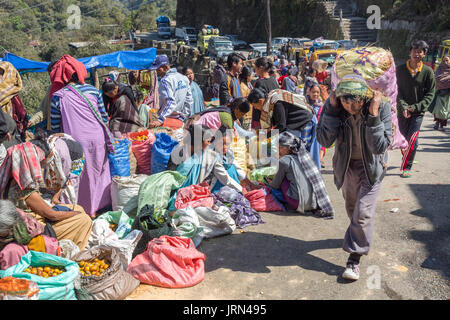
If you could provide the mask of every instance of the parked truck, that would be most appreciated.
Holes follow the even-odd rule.
[[[159,37],[161,38],[165,38],[169,39],[171,37],[170,20],[168,17],[164,16],[160,16],[156,19],[157,27],[157,32]]]
[[[198,35],[197,40],[197,46],[199,50],[204,55],[207,51],[210,38],[219,36],[219,29],[213,27],[207,24],[203,25]]]

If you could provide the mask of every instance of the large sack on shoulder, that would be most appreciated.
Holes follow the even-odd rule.
[[[126,271],[141,282],[152,285],[170,288],[183,288],[193,286],[203,281],[205,272],[204,267],[205,255],[196,249],[192,239],[179,237],[162,236],[149,242],[145,251],[134,258]]]
[[[398,126],[397,112],[396,108],[398,91],[395,62],[391,52],[385,49],[378,47],[359,47],[340,52],[336,57],[335,62],[331,70],[331,89],[335,90],[339,82],[345,75],[356,74],[365,80],[372,90],[378,90],[386,97],[390,99],[393,131],[392,136],[393,140],[390,147],[392,149],[405,148],[408,144],[406,140],[400,132]]]
[[[77,298],[80,300],[121,300],[125,298],[129,295],[139,286],[140,282],[132,276],[122,269],[120,257],[116,249],[105,246],[97,246],[88,250],[84,250],[73,257],[73,260],[78,263],[82,261],[92,261],[96,258],[100,260],[104,260],[109,266],[101,276],[87,276],[81,275],[77,281],[76,290]]]
[[[120,177],[116,176],[112,178],[111,189],[112,207],[113,211],[117,211],[122,210],[126,213],[132,216],[136,216],[136,211],[138,204],[138,195],[140,186],[149,175],[141,174],[136,175],[132,175],[128,177]]]
[[[0,278],[10,276],[17,278],[31,280],[37,284],[40,290],[39,295],[39,300],[77,300],[74,288],[74,280],[80,276],[78,264],[68,259],[45,253],[33,251],[29,251],[26,255],[24,255],[18,264],[4,271],[0,271]],[[39,267],[42,266],[50,266],[64,268],[65,271],[57,276],[46,278],[33,274],[25,272],[25,269],[32,267]]]

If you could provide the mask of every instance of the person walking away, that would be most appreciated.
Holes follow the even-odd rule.
[[[189,116],[191,112],[193,102],[192,93],[190,87],[189,81],[187,77],[177,72],[176,68],[170,68],[169,63],[169,58],[165,55],[157,55],[150,70],[156,70],[157,74],[160,79],[158,88],[159,96],[159,104],[158,119],[150,123],[148,127],[153,128],[163,126],[176,130],[182,127],[184,122]]]
[[[199,113],[205,110],[205,103],[202,91],[198,84],[194,81],[195,77],[193,69],[189,67],[184,67],[181,73],[187,77],[189,81],[193,99],[193,103],[190,114],[191,116],[195,114]]]
[[[371,90],[363,78],[356,75],[349,75],[344,77],[336,87],[336,92],[332,92],[329,99],[325,103],[321,114],[317,131],[317,138],[319,143],[326,148],[330,148],[332,144],[336,142],[333,160],[334,181],[338,190],[342,189],[347,214],[350,219],[350,224],[345,234],[343,250],[350,254],[342,278],[356,280],[360,278],[360,259],[362,255],[368,255],[371,244],[374,226],[374,216],[376,208],[376,201],[382,181],[387,169],[388,149],[392,140],[392,124],[390,102],[382,97],[380,92]]]
[[[433,101],[428,110],[433,113],[434,117],[435,124],[434,129],[437,130],[445,131],[444,127],[447,126],[447,121],[450,117],[450,55],[445,55],[443,58],[441,63],[438,67],[435,74],[436,84],[436,93]]]
[[[114,137],[121,138],[123,133],[136,132],[146,129],[141,119],[139,109],[134,98],[133,92],[130,86],[118,84],[113,81],[105,81],[102,86],[103,95],[107,100],[109,104],[107,110],[110,117],[109,124],[109,128]]]
[[[228,70],[220,85],[219,92],[219,99],[220,105],[228,105],[233,99],[242,97],[239,81],[238,77],[240,73],[243,66],[243,60],[245,59],[241,54],[233,53],[228,56],[227,61]]]
[[[268,93],[273,90],[280,88],[277,81],[274,77],[270,75],[270,71],[273,71],[274,64],[266,57],[259,57],[255,62],[255,72],[259,78],[255,81],[254,88],[258,88],[263,89],[264,92]],[[261,128],[260,119],[261,115],[261,111],[252,107],[252,129],[257,129]]]
[[[292,68],[287,70],[287,74],[285,78],[283,79],[282,84],[282,89],[294,93],[296,93],[297,87],[297,78],[293,75],[292,70]]]
[[[312,106],[314,113],[319,121],[320,120],[320,116],[323,109],[323,103],[320,97],[320,87],[317,83],[313,83],[308,92],[306,96],[307,103],[311,106]],[[321,167],[325,167],[323,160],[324,157],[326,153],[326,148],[320,146],[319,156]]]
[[[84,81],[87,71],[83,64],[69,55],[64,55],[55,65],[50,74],[52,85],[50,92],[51,97],[51,128],[53,133],[65,133],[69,135],[82,146],[85,157],[85,167],[80,179],[79,188],[78,202],[91,217],[95,216],[97,211],[111,204],[110,188],[111,184],[110,170],[107,152],[114,152],[114,141],[112,135],[107,126],[108,118],[103,103],[102,97],[98,90]]]
[[[52,85],[50,84],[43,99],[42,99],[41,103],[39,107],[33,116],[29,119],[28,124],[28,129],[38,124],[41,128],[45,128],[49,132],[51,131],[50,110],[50,97],[49,95]],[[47,72],[49,77],[53,67],[57,61],[52,61],[47,68]]]
[[[423,64],[422,60],[428,50],[428,46],[426,42],[421,40],[417,40],[412,42],[410,49],[410,58],[405,64],[398,67],[396,71],[398,91],[397,102],[397,110],[399,130],[408,142],[408,147],[402,151],[402,162],[401,169],[402,171],[401,178],[407,178],[411,177],[411,171],[418,145],[418,137],[424,114],[433,100],[435,93],[436,84],[434,74],[431,68]]]

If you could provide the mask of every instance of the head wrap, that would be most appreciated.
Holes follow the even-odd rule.
[[[374,95],[373,90],[369,86],[365,80],[361,76],[354,74],[349,74],[344,76],[337,85],[336,90],[336,97],[347,95],[351,95],[365,97],[372,99]]]
[[[61,89],[67,85],[72,77],[74,73],[77,73],[80,84],[85,84],[85,79],[87,75],[87,70],[83,63],[77,60],[69,55],[64,55],[53,67],[50,76],[51,81],[52,85],[49,93],[49,97],[52,97],[53,93]]]

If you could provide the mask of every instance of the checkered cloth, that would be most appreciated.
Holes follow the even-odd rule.
[[[2,197],[10,179],[13,178],[17,183],[21,190],[28,188],[35,189],[39,188],[40,184],[44,182],[40,163],[45,157],[44,151],[30,142],[26,142],[21,144],[10,147],[7,152],[7,156],[0,168],[0,197]]]

